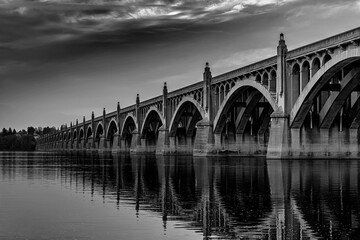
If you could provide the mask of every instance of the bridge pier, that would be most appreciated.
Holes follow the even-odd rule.
[[[197,131],[196,129],[196,136],[194,141],[193,154],[195,156],[205,156],[214,153],[214,142],[213,129],[213,125],[212,121],[207,121],[209,120],[205,119],[200,121],[196,124]]]
[[[98,149],[101,150],[105,150],[107,147],[107,141],[104,134],[102,134],[101,133],[100,138]]]
[[[120,138],[120,151],[121,153],[125,153],[130,151],[130,146],[128,146],[125,138]]]
[[[120,135],[118,130],[114,135],[113,142],[111,149],[112,152],[121,152],[121,140]]]
[[[278,159],[287,158],[289,154],[289,119],[289,115],[285,114],[280,111],[275,111],[275,112],[271,114],[270,133],[269,141],[268,143],[267,158],[272,159]]]
[[[169,131],[166,127],[165,129],[164,124],[163,126],[159,128],[159,130],[157,142],[156,149],[155,153],[158,155],[167,155],[171,154],[170,142],[169,135]]]
[[[130,152],[133,153],[137,153],[139,149],[140,151],[141,145],[141,137],[139,132],[138,129],[135,129],[132,133],[131,143],[130,148]]]

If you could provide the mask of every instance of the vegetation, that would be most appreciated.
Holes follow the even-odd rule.
[[[29,134],[24,130],[17,132],[16,132],[15,128],[13,131],[10,127],[7,131],[7,129],[3,128],[1,133],[0,134],[0,151],[31,151],[35,150],[36,142],[34,136]]]
[[[3,128],[0,134],[0,151],[34,151],[36,146],[36,140],[40,135],[47,134],[52,134],[56,132],[56,127],[48,127],[42,128],[40,127],[36,128],[32,127],[28,127],[26,132],[24,129],[18,132],[14,129],[8,128],[10,129]]]

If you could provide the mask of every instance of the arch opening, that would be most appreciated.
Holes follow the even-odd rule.
[[[112,148],[113,148],[114,144],[118,144],[114,142],[115,136],[115,135],[118,131],[117,125],[116,125],[115,121],[111,121],[109,126],[108,128],[107,139],[109,142],[109,147]]]
[[[194,142],[196,134],[196,123],[203,119],[203,117],[200,111],[196,105],[190,101],[184,101],[181,105],[173,119],[170,128],[170,137],[175,145],[178,152],[183,152],[187,153],[192,152]]]
[[[100,141],[102,136],[104,132],[104,130],[102,124],[98,124],[96,131],[95,138],[95,147],[99,148],[100,146]]]
[[[296,63],[292,68],[291,75],[291,106],[293,106],[297,99],[300,94],[300,68],[299,64]]]
[[[309,82],[310,78],[310,65],[308,61],[304,61],[303,65],[302,63],[301,78],[301,90],[303,90],[308,82]]]
[[[274,110],[273,107],[259,90],[250,86],[243,86],[234,91],[227,101],[220,114],[221,114],[214,131],[219,145],[224,150],[235,151],[239,151],[239,149],[246,151],[256,152],[255,148],[257,148],[261,153],[267,149],[258,146],[266,146],[269,138],[270,116]]]
[[[151,110],[148,114],[145,120],[142,131],[142,139],[145,139],[146,145],[148,151],[156,151],[156,147],[159,133],[159,129],[163,124],[158,112],[154,111],[156,110]]]
[[[263,75],[262,80],[262,85],[264,85],[267,89],[268,86],[269,76],[267,72],[266,71]]]
[[[122,139],[123,139],[125,143],[125,147],[126,149],[130,149],[132,141],[132,137],[133,133],[136,128],[136,125],[134,120],[133,117],[127,117],[124,124],[122,134]]]
[[[73,140],[72,138],[73,143],[76,143],[78,139],[77,138],[77,132],[76,129],[73,133]]]
[[[269,89],[271,93],[276,93],[276,71],[274,70],[272,70],[270,74],[270,89]]]
[[[312,75],[313,77],[315,73],[319,70],[321,66],[319,58],[316,57],[316,59],[315,57],[312,63]]]
[[[92,127],[90,125],[87,129],[86,135],[85,138],[85,144],[87,144],[87,148],[89,148],[89,150],[92,146],[92,142],[91,142],[88,140],[94,136],[91,135],[93,135],[92,131]]]
[[[330,55],[328,54],[327,54],[323,57],[323,61],[322,65],[324,65],[329,61],[332,59]]]
[[[84,139],[84,130],[81,128],[79,132],[79,140],[78,141],[80,145],[80,149],[81,148],[83,147]]]
[[[356,122],[356,116],[360,108],[360,104],[358,91],[360,90],[359,84],[360,82],[360,57],[341,60],[331,66],[323,66],[324,70],[321,76],[314,75],[314,79],[311,79],[312,83],[312,87],[310,88],[300,96],[299,102],[292,111],[291,116],[291,128],[297,128],[301,129],[301,135],[305,135],[300,142],[313,141],[317,141],[316,137],[312,137],[316,132],[323,131],[327,131],[332,134],[336,134],[343,131],[348,132],[354,122]],[[339,139],[347,135],[343,133]],[[350,142],[350,139],[345,140]]]

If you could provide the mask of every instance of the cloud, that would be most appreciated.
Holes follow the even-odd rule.
[[[204,28],[225,22],[247,15],[253,15],[266,12],[272,9],[295,0],[215,0],[209,1],[197,0],[78,0],[0,0],[0,48],[4,49],[0,55],[4,59],[11,61],[45,62],[45,64],[83,57],[87,55],[105,51],[112,51],[118,48],[128,48],[129,45],[144,44],[161,46],[161,44],[177,37],[184,37],[180,32],[187,33],[187,37],[202,32]]]

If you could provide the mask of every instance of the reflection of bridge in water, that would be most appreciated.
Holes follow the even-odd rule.
[[[30,180],[34,174],[43,174],[45,179],[61,178],[63,184],[80,192],[89,192],[94,195],[102,196],[104,201],[111,202],[120,209],[122,205],[133,206],[138,217],[141,218],[141,211],[149,211],[158,215],[162,219],[165,230],[169,221],[176,221],[176,226],[201,231],[205,238],[217,236],[222,238],[267,239],[320,239],[359,238],[359,167],[357,161],[269,161],[253,158],[235,159],[209,158],[151,157],[139,156],[135,157],[113,156],[109,157],[70,155],[63,159],[55,155],[45,155],[49,160],[41,164],[58,166],[55,171],[34,172],[37,162],[28,162],[29,167],[6,172],[6,165],[16,166],[20,161],[3,162],[3,176],[14,175],[16,171],[25,171]]]
[[[124,108],[118,103],[116,110],[108,113],[104,109],[102,115],[95,117],[93,113],[87,121],[84,116],[82,121],[63,126],[54,134],[43,136],[39,139],[37,147],[41,150],[67,151],[80,150],[166,154],[184,154],[200,156],[222,154],[242,155],[259,154],[275,159],[284,158],[305,158],[309,157],[320,158],[358,158],[360,146],[358,129],[360,125],[360,67],[360,27],[289,51],[282,33],[274,50],[278,50],[276,56],[213,77],[207,63],[205,67],[202,80],[186,87],[169,92],[165,83],[161,95],[142,102],[137,94],[135,104]]]

